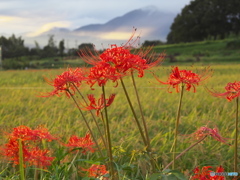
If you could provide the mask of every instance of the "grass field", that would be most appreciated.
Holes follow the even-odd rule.
[[[0,71],[0,126],[1,132],[10,132],[12,128],[22,125],[33,127],[44,124],[52,134],[56,134],[64,140],[68,139],[73,133],[83,137],[87,130],[76,107],[72,101],[64,96],[60,97],[38,97],[43,92],[49,92],[53,89],[45,81],[43,77],[55,77],[56,74],[61,74],[65,69],[60,69],[56,70],[44,70]],[[216,125],[223,137],[229,138],[229,143],[233,145],[234,131],[235,109],[235,104],[224,99],[213,97],[208,93],[204,87],[213,88],[221,93],[228,82],[240,81],[240,63],[235,63],[226,65],[210,65],[214,71],[213,76],[201,85],[197,87],[197,93],[185,92],[183,99],[183,103],[180,124],[180,130],[178,152],[182,151],[195,142],[187,135],[192,133],[202,126],[207,125],[213,129]],[[178,103],[179,95],[174,89],[172,94],[167,92],[167,86],[160,84],[156,84],[157,82],[149,72],[142,78],[136,78],[136,81],[149,130],[152,146],[158,159],[159,166],[164,167],[171,161],[172,156],[170,152],[174,136],[174,125]],[[118,162],[127,162],[132,157],[131,154],[133,150],[139,151],[143,149],[141,138],[135,124],[132,121],[133,117],[128,105],[120,84],[117,88],[113,88],[112,84],[108,84],[106,88],[107,94],[116,93],[116,98],[113,104],[109,107],[110,127],[111,130],[115,155],[118,155]],[[233,146],[229,146],[209,138],[203,143],[199,145],[180,158],[176,163],[179,170],[188,176],[196,166],[205,166],[209,165],[216,166],[222,165],[226,172],[233,172],[233,155],[234,151]],[[162,81],[166,81],[170,71],[170,66],[164,65],[154,70]],[[124,81],[128,88],[133,103],[137,108],[137,103],[134,94],[130,79],[126,78]],[[199,64],[192,66],[180,65],[179,68],[196,69],[201,69],[202,65]],[[6,166],[5,162],[0,160],[0,173]],[[82,91],[85,95],[93,92],[83,87]],[[6,137],[1,135],[0,144],[6,143]],[[141,161],[141,152],[135,156],[137,161]],[[101,89],[96,87],[94,93],[100,94]],[[85,112],[87,116],[91,121],[89,114]],[[56,143],[53,148],[57,148]],[[92,124],[93,129],[96,127]],[[139,111],[136,112],[140,115]]]

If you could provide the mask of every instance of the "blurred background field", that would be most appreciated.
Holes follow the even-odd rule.
[[[71,99],[64,96],[58,97],[38,97],[43,93],[52,91],[53,87],[47,84],[43,77],[54,78],[56,74],[61,74],[66,68],[62,69],[30,70],[16,70],[0,71],[0,129],[3,134],[0,139],[0,144],[3,145],[6,141],[5,132],[10,132],[12,128],[16,127],[20,125],[25,125],[34,128],[39,125],[45,125],[51,133],[57,135],[65,140],[73,134],[81,136],[85,135],[87,129],[77,109]],[[235,114],[235,102],[229,102],[225,99],[213,97],[208,93],[204,87],[212,88],[217,91],[224,92],[224,88],[228,82],[240,81],[240,64],[236,63],[232,64],[228,64],[216,65],[212,64],[211,67],[214,71],[213,75],[199,86],[196,93],[184,91],[183,103],[179,129],[180,135],[178,152],[182,151],[195,142],[187,135],[196,131],[199,127],[207,125],[212,128],[218,127],[221,135],[229,139],[229,143],[233,145]],[[158,84],[152,74],[147,72],[143,78],[136,78],[136,81],[149,130],[150,136],[152,140],[151,144],[158,158],[159,165],[163,167],[170,162],[172,156],[170,151],[173,141],[173,133],[179,94],[172,88],[172,93],[168,93],[167,86],[162,84]],[[108,83],[106,89],[107,94],[116,93],[116,99],[109,108],[110,125],[115,153],[125,154],[120,161],[123,161],[126,154],[130,156],[133,150],[141,150],[144,148],[141,141],[140,135],[134,122],[133,117],[123,93],[123,90],[120,85],[115,89],[111,83]],[[209,138],[202,144],[200,144],[185,155],[180,158],[177,162],[178,169],[187,174],[196,166],[217,165],[223,165],[227,172],[232,172],[233,162],[233,147],[216,141],[213,139]],[[167,64],[155,68],[154,71],[162,81],[166,81],[168,76],[171,71],[171,66]],[[186,68],[195,72],[201,71],[207,65],[202,65],[198,63],[194,65],[179,65],[180,69]],[[137,103],[134,94],[134,90],[128,77],[127,76],[124,80],[134,104],[137,108]],[[101,94],[101,89],[97,87],[93,91],[84,86],[81,90],[85,95],[90,93]],[[0,169],[4,169],[5,165],[0,159]],[[92,121],[89,113],[85,112],[89,120]],[[96,127],[92,124],[93,129]],[[137,109],[137,113],[141,116]]]
[[[165,59],[164,64],[169,65],[175,65],[176,63],[183,64],[190,63],[188,64],[195,63],[205,64],[218,63],[224,64],[233,63],[240,63],[240,42],[239,38],[230,37],[222,40],[209,40],[194,42],[170,44],[163,44],[155,45],[156,41],[146,41],[142,45],[143,47],[148,46],[154,46],[153,49],[157,56],[164,51],[167,55]],[[86,47],[89,52],[96,53],[92,44],[83,44],[83,48],[81,45],[79,49],[70,50],[72,51],[69,53],[65,53],[61,56],[57,56],[56,54],[51,57],[47,57],[39,55],[34,55],[22,56],[11,58],[5,58],[2,62],[2,68],[6,70],[13,69],[57,69],[65,67],[70,67],[85,66],[86,64],[81,58],[78,53],[82,50],[86,50]],[[101,53],[102,49],[98,52]]]

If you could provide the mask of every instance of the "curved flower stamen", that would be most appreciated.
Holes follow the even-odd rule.
[[[231,101],[236,98],[239,97],[240,97],[240,81],[236,82],[238,81],[236,81],[232,83],[228,83],[225,88],[226,92],[223,93],[213,92],[209,90],[208,90],[213,96],[218,97],[225,98],[229,101]]]
[[[202,75],[201,75],[194,73],[190,70],[179,70],[179,68],[178,67],[174,67],[172,70],[172,72],[169,77],[167,81],[165,82],[161,81],[156,75],[154,75],[157,81],[163,84],[169,85],[168,90],[171,94],[173,92],[169,91],[170,87],[175,88],[177,93],[178,91],[179,93],[179,85],[181,85],[185,86],[187,91],[190,91],[192,87],[193,89],[194,94],[196,91],[196,86],[198,86],[200,82],[206,80],[209,76],[208,72]],[[205,71],[209,72],[208,70]]]
[[[46,95],[41,97],[47,97],[55,95],[60,96],[60,93],[65,92],[68,98],[69,97],[76,92],[76,87],[80,87],[82,81],[86,80],[85,73],[83,69],[79,68],[73,69],[69,68],[68,70],[59,75],[53,80],[52,81],[47,79],[46,80],[50,85],[54,87],[54,90]]]
[[[91,95],[88,95],[88,99],[90,103],[88,106],[86,106],[82,105],[84,110],[85,110],[89,111],[94,109],[95,111],[96,109],[96,114],[98,117],[100,112],[104,107],[105,109],[104,102],[104,97],[102,94],[101,96],[97,101],[93,94],[89,94]],[[106,107],[110,106],[113,102],[115,98],[116,95],[115,94],[111,94],[107,100],[106,98]]]

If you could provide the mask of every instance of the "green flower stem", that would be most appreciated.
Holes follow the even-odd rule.
[[[22,139],[19,139],[18,144],[19,142],[19,164],[20,176],[20,180],[25,180],[24,169],[24,158],[23,160],[24,157],[23,152],[23,148]]]
[[[136,95],[140,111],[141,114],[144,127],[145,133],[146,138],[149,150],[151,149],[150,144],[150,140],[147,127],[145,119],[143,113],[142,107],[140,101],[139,95],[137,89],[134,77],[133,72],[131,72],[132,81],[133,81],[134,88]]]
[[[96,125],[99,132],[101,138],[106,149],[107,149],[107,146],[103,136],[102,131],[101,131],[98,123],[92,111],[91,110],[89,111],[91,115],[93,118],[94,122]],[[74,86],[81,97],[86,105],[88,105],[87,102],[82,94],[74,83],[73,84]]]
[[[103,122],[103,125],[105,138],[106,141],[105,142],[109,143],[107,141],[107,137],[106,124],[104,118],[102,110],[100,113],[102,122]],[[108,149],[108,148],[107,147],[107,149]]]
[[[36,168],[34,171],[34,180],[38,180],[39,178],[39,170]]]
[[[132,104],[127,91],[123,81],[122,78],[120,78],[121,84],[123,88],[124,92],[130,107],[136,122],[141,135],[143,141],[145,146],[146,146],[147,148],[148,144],[145,137],[139,121],[137,117]]]
[[[106,100],[105,89],[103,85],[102,88],[102,89],[104,101],[104,105],[105,109],[104,107],[105,112],[106,126],[107,137],[108,143],[109,152],[110,164],[110,174],[112,177],[113,180],[114,178],[113,162],[112,149],[111,139],[110,132],[109,121],[108,116],[106,104]]]
[[[182,102],[183,93],[184,89],[184,85],[183,83],[181,87],[181,91],[180,95],[178,108],[177,113],[177,117],[175,123],[175,132],[174,137],[173,152],[173,165],[172,167],[174,170],[175,166],[175,160],[176,156],[177,142],[178,130],[180,118],[180,114]]]
[[[238,172],[238,166],[237,168],[238,164],[238,105],[239,97],[237,97],[236,100],[236,117],[235,128],[236,128],[235,132],[236,130],[235,134],[235,138],[234,153],[234,172]]]
[[[150,141],[149,135],[146,123],[143,112],[142,107],[141,105],[139,96],[135,81],[133,72],[131,72],[131,75],[133,84],[137,99],[140,111],[142,118],[142,122],[144,127],[146,140],[147,142],[147,150],[151,158],[151,163],[153,170],[154,172],[155,170],[155,161],[152,155],[152,151]]]
[[[93,139],[93,140],[95,143],[102,157],[103,157],[103,155],[98,143],[96,139],[95,140],[95,136],[94,136],[92,131],[89,125],[89,124],[86,119],[84,115],[77,102],[73,95],[71,95],[72,98],[76,105],[79,110],[80,114],[81,114],[86,125]],[[69,94],[71,94],[70,91]]]
[[[175,161],[176,160],[186,153],[188,151],[201,142],[207,137],[207,135],[205,136],[201,139],[199,140],[195,143],[190,146],[182,152],[177,156],[175,157]],[[172,165],[174,161],[172,160],[162,171],[166,170],[168,167]]]

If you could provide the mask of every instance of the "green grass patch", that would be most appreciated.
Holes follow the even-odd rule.
[[[52,134],[56,134],[64,140],[68,139],[73,134],[84,136],[87,130],[83,121],[77,109],[72,101],[64,96],[43,98],[38,96],[43,92],[49,92],[53,89],[45,82],[44,77],[54,78],[56,74],[60,74],[66,69],[58,69],[56,70],[32,70],[0,71],[0,126],[1,132],[10,132],[12,128],[16,127],[20,125],[25,125],[34,128],[39,125],[44,124]],[[185,92],[183,100],[179,131],[180,132],[178,151],[179,153],[195,142],[187,137],[198,128],[202,126],[207,125],[212,128],[217,126],[220,132],[223,137],[229,138],[229,143],[233,144],[234,132],[235,108],[234,103],[227,102],[227,100],[213,97],[206,91],[204,87],[213,88],[221,93],[228,82],[240,81],[240,64],[236,63],[232,65],[212,65],[211,67],[214,71],[213,76],[207,80],[204,84],[197,87],[197,93]],[[156,84],[157,82],[150,73],[146,73],[145,78],[136,78],[136,81],[149,131],[152,145],[157,157],[159,166],[163,167],[167,165],[171,160],[172,155],[170,151],[173,141],[173,134],[179,95],[174,89],[172,93],[167,93],[167,86],[160,84]],[[115,89],[111,83],[106,86],[106,94],[117,93],[116,98],[113,104],[109,108],[110,126],[112,137],[113,146],[117,149],[124,149],[121,151],[114,152],[120,154],[118,162],[125,163],[129,162],[133,150],[140,151],[144,148],[140,135],[134,122],[122,89],[120,85]],[[178,169],[182,172],[189,175],[194,167],[198,166],[217,165],[223,165],[227,173],[233,171],[233,146],[228,146],[209,138],[202,144],[200,144],[176,161]],[[166,64],[155,69],[155,73],[162,81],[166,81],[171,68]],[[129,78],[124,78],[127,87],[134,106],[137,107],[137,103],[134,93],[133,87]],[[101,94],[101,88],[96,87],[94,92],[86,88],[81,89],[84,95],[91,93]],[[202,65],[197,64],[192,67],[185,65],[180,66],[180,69],[185,68],[194,70],[202,68]],[[6,168],[6,162],[0,160],[0,172]],[[84,112],[87,116],[93,129],[96,128],[93,123],[90,115],[86,112]],[[2,146],[6,141],[5,136],[1,136],[0,143]],[[164,46],[167,53],[168,47],[173,53],[172,45]],[[194,51],[194,47],[186,45],[190,50]],[[52,148],[55,149],[59,146],[55,144]],[[144,167],[140,162],[138,165]],[[137,110],[138,115],[140,116],[139,110]],[[141,159],[140,154],[136,155]]]

